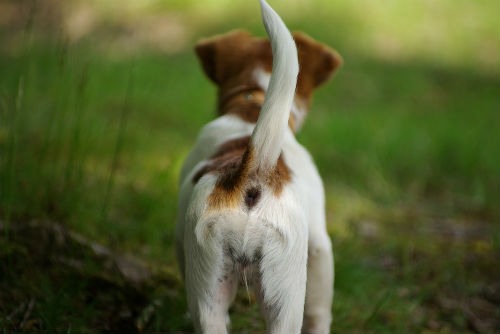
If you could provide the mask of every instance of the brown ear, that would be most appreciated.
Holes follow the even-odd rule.
[[[240,58],[239,54],[242,48],[246,44],[243,42],[252,36],[247,32],[242,30],[236,30],[228,33],[201,40],[195,45],[195,51],[200,61],[205,73],[214,83],[219,84],[225,79],[227,72],[231,70],[231,63]]]
[[[195,46],[195,51],[202,66],[205,73],[212,81],[216,82],[215,73],[216,41],[212,39],[203,39],[198,42]]]
[[[327,81],[331,76],[343,63],[342,57],[334,50],[314,40],[306,34],[300,32],[296,32],[293,34],[297,47],[298,51],[300,68],[299,81],[303,81],[301,85],[309,86],[308,89],[311,90],[316,87]]]

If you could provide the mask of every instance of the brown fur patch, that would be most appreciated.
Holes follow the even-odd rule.
[[[266,182],[268,186],[273,190],[274,195],[279,196],[283,189],[284,185],[290,182],[292,177],[291,173],[283,158],[281,154],[274,169],[266,178]]]
[[[234,164],[227,166],[221,170],[215,187],[208,200],[209,207],[216,209],[232,207],[236,207],[243,201],[243,187],[248,177],[248,171],[253,155],[251,149],[247,149],[241,157],[241,158],[233,160]]]
[[[219,114],[233,114],[238,116],[245,121],[251,123],[256,123],[264,100],[264,92],[257,88],[251,88],[242,92],[235,92],[237,93],[220,99],[219,108]]]
[[[270,188],[275,196],[280,196],[284,186],[291,181],[291,173],[282,156],[280,156],[274,169],[266,175],[261,175],[250,172],[250,168],[253,154],[249,145],[251,137],[247,136],[231,140],[221,145],[217,151],[206,165],[197,172],[193,178],[193,183],[197,183],[205,174],[214,173],[218,175],[218,178],[215,187],[208,200],[209,207],[216,209],[231,207],[236,207],[244,203],[249,209],[256,205],[260,198],[261,194],[261,189],[255,184],[263,184]]]
[[[247,136],[228,141],[222,144],[215,153],[210,157],[210,161],[195,174],[193,178],[193,183],[197,183],[202,176],[209,173],[217,172],[225,174],[234,174],[234,170],[237,169],[242,162],[242,158],[249,144],[250,136]]]

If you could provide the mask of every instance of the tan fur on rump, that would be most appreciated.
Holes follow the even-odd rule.
[[[278,160],[276,166],[269,174],[262,176],[248,173],[248,168],[251,162],[251,148],[249,149],[250,136],[247,136],[229,141],[221,145],[215,154],[210,158],[210,162],[198,171],[193,178],[193,183],[197,183],[205,174],[214,173],[218,175],[218,179],[215,188],[209,198],[209,206],[214,209],[235,207],[241,204],[245,199],[245,191],[252,189],[252,179],[258,177],[262,177],[265,185],[269,187],[275,196],[279,196],[284,186],[291,181],[291,173],[282,156]]]

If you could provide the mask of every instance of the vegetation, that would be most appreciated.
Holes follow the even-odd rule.
[[[173,245],[179,169],[201,126],[214,117],[215,89],[202,74],[191,47],[198,38],[241,27],[263,36],[256,3],[221,0],[208,2],[182,1],[97,1],[72,3],[0,0],[0,32],[0,329],[11,330],[59,330],[67,332],[120,330],[137,331],[192,331],[182,285],[176,267]],[[500,331],[500,268],[497,263],[500,253],[500,101],[498,95],[500,84],[498,5],[495,1],[384,2],[384,6],[367,1],[318,1],[274,3],[292,30],[302,30],[339,50],[346,63],[332,81],[317,92],[311,114],[298,138],[314,157],[325,182],[329,226],[336,259],[336,290],[333,331],[343,333],[494,333]],[[263,324],[256,307],[243,292],[231,311],[234,331],[244,333],[262,332]]]

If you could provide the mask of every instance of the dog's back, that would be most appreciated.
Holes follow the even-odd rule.
[[[271,42],[273,61],[272,73],[269,79],[257,71],[253,74],[266,91],[255,125],[233,114],[225,114],[204,127],[193,150],[186,161],[181,174],[181,187],[177,228],[177,254],[186,285],[189,306],[197,330],[209,333],[222,333],[226,331],[225,318],[241,277],[249,278],[257,289],[257,297],[262,305],[270,333],[297,333],[301,330],[306,290],[308,246],[310,233],[318,239],[326,252],[331,252],[329,239],[325,240],[324,201],[321,180],[307,151],[296,141],[290,125],[290,111],[293,110],[298,70],[298,57],[294,40],[279,17],[265,2],[261,0],[263,20]],[[333,269],[327,269],[326,276],[331,290]],[[329,326],[330,319],[329,312],[322,326]],[[331,296],[326,303],[331,305]]]

